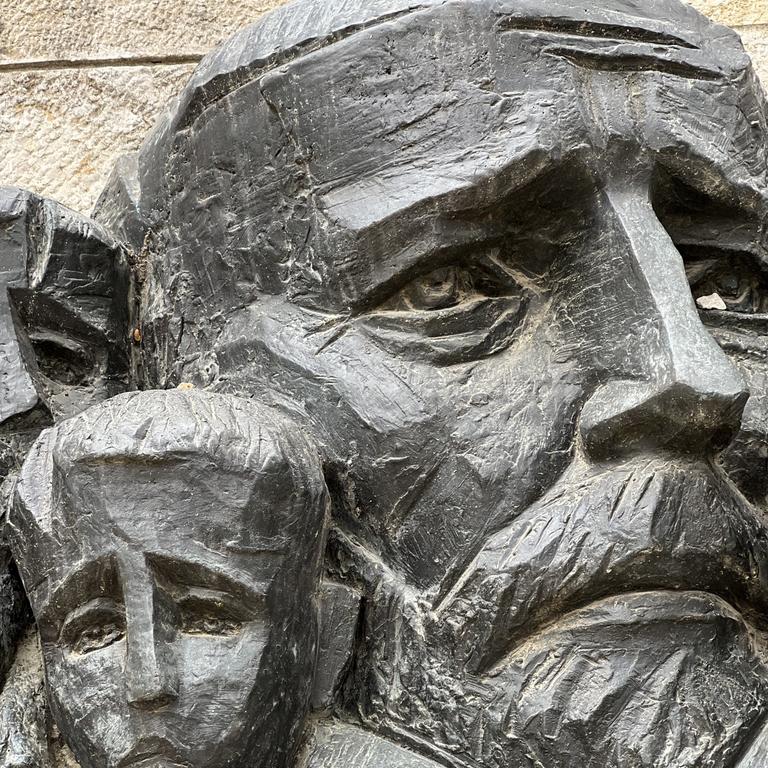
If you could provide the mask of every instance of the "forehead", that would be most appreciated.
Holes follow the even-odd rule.
[[[334,222],[358,232],[423,200],[450,194],[517,164],[516,183],[522,183],[548,159],[552,163],[574,149],[602,150],[611,134],[653,151],[684,147],[686,152],[751,176],[765,173],[764,157],[753,140],[759,104],[754,103],[745,116],[743,80],[732,77],[745,62],[735,45],[715,48],[690,30],[604,10],[566,16],[529,7],[529,14],[508,12],[503,5],[454,4],[377,26],[369,32],[300,58],[264,77],[261,92],[283,120],[307,165],[323,212]]]
[[[595,3],[478,1],[392,5],[394,13],[351,22],[341,31],[297,42],[268,67],[264,57],[248,76],[247,51],[232,43],[197,74],[189,92],[206,91],[200,84],[226,64],[240,60],[241,87],[209,103],[177,137],[182,151],[171,154],[169,173],[186,177],[171,199],[171,248],[200,279],[200,293],[206,293],[205,274],[220,265],[207,254],[213,244],[229,243],[234,260],[242,259],[244,279],[254,267],[242,254],[263,253],[264,264],[284,259],[291,249],[289,290],[322,308],[347,307],[364,297],[371,285],[397,274],[405,262],[423,257],[412,253],[414,243],[439,246],[428,241],[441,215],[489,208],[510,200],[536,178],[561,167],[585,166],[601,174],[608,143],[623,142],[688,176],[687,184],[747,191],[763,199],[766,173],[764,101],[735,35],[677,2],[614,0]],[[312,5],[297,3],[292,12],[298,17]]]
[[[54,582],[87,561],[108,561],[114,554],[133,553],[192,563],[220,572],[245,575],[248,580],[270,580],[287,557],[305,559],[307,538],[292,536],[289,524],[297,513],[295,489],[287,472],[258,475],[221,470],[203,457],[181,461],[141,462],[96,462],[78,465],[63,478],[54,505],[54,536],[57,542]]]

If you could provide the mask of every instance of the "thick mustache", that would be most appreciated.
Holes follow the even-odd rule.
[[[737,492],[722,471],[704,462],[654,459],[637,459],[621,466],[597,467],[575,463],[552,490],[507,527],[491,537],[435,611],[447,626],[457,627],[456,645],[460,658],[475,672],[488,671],[524,639],[566,612],[608,596],[639,590],[694,590],[710,592],[727,600],[758,626],[765,624],[768,616],[768,528],[765,518]]]

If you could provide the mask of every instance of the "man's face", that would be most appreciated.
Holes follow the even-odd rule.
[[[287,752],[304,705],[294,706],[295,699],[306,701],[311,674],[315,628],[312,619],[311,590],[298,587],[289,593],[274,588],[290,559],[303,564],[312,561],[314,554],[288,542],[280,525],[281,511],[291,508],[290,489],[275,475],[256,485],[252,476],[224,472],[203,458],[151,463],[119,462],[81,466],[67,479],[60,501],[67,524],[60,526],[54,585],[44,605],[35,604],[53,710],[79,761],[89,768],[121,768],[134,765],[161,766],[273,765],[278,753]],[[269,711],[282,691],[284,706],[277,723]]]
[[[214,346],[212,379],[224,388],[297,402],[337,465],[341,483],[355,491],[341,499],[344,520],[402,567],[409,580],[426,589],[444,590],[489,535],[509,523],[554,484],[576,455],[591,463],[642,453],[712,457],[739,433],[737,445],[761,443],[765,420],[761,328],[765,324],[764,221],[766,168],[764,119],[754,82],[724,80],[711,51],[679,21],[677,34],[573,24],[561,30],[544,16],[526,22],[469,2],[379,27],[272,71],[258,89],[284,126],[286,164],[305,163],[313,203],[293,206],[291,225],[308,245],[291,251],[286,280],[288,298],[263,296],[251,308],[230,314]],[[225,193],[214,194],[215,136],[230,122],[243,133],[244,107],[255,95],[243,90],[201,119],[181,163],[193,156],[200,169],[173,201],[172,214],[185,260],[196,258],[195,233],[215,223]],[[763,461],[731,453],[724,459],[735,480],[758,502],[764,501]],[[230,219],[248,221],[237,205],[255,206],[245,190],[227,188]],[[699,313],[694,298],[718,293],[727,308]],[[273,194],[265,179],[259,194]],[[647,30],[666,27],[648,19]]]
[[[724,76],[714,50],[683,11],[667,24],[614,12],[610,24],[504,14],[503,3],[450,3],[431,13],[410,15],[290,62],[223,100],[200,119],[177,168],[200,166],[173,198],[171,213],[183,259],[215,269],[215,260],[195,251],[197,233],[231,219],[242,223],[236,244],[245,251],[248,219],[257,205],[246,189],[209,172],[224,166],[215,137],[232,124],[241,136],[267,135],[271,171],[254,186],[288,222],[279,235],[291,240],[283,277],[288,295],[266,296],[217,325],[213,382],[222,389],[256,394],[298,410],[309,421],[336,469],[332,482],[339,525],[362,539],[430,600],[437,637],[409,678],[382,653],[375,659],[373,710],[383,700],[394,723],[499,765],[566,765],[595,754],[612,766],[648,753],[659,765],[720,764],[736,752],[767,704],[761,643],[751,644],[768,608],[768,558],[764,518],[734,487],[735,482],[755,505],[765,503],[765,268],[766,138],[764,104],[754,82]],[[514,695],[538,658],[541,678],[531,689],[543,692],[561,672],[566,683],[591,668],[625,682],[589,711],[542,694],[526,713],[516,709]],[[684,722],[672,711],[634,701],[640,690],[648,701],[677,702],[694,724],[695,744],[670,732]],[[644,729],[670,733],[663,755],[658,745],[630,754],[619,747]],[[570,647],[579,662],[558,668],[547,654]],[[481,713],[507,707],[508,718],[484,729]],[[245,111],[258,92],[267,102],[266,118]],[[294,169],[293,184],[276,190],[282,163]],[[371,643],[383,643],[380,617],[371,616]],[[558,635],[563,616],[587,606],[590,616],[576,616]],[[459,679],[455,701],[444,684]],[[584,726],[572,737],[569,717]],[[593,722],[613,724],[600,736]],[[619,594],[652,594],[620,602]],[[510,697],[493,699],[495,684]]]

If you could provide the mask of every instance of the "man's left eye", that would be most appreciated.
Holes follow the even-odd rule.
[[[445,365],[476,359],[496,353],[511,344],[525,316],[529,303],[529,294],[508,270],[489,258],[477,258],[473,264],[442,266],[411,280],[378,306],[360,317],[360,327],[376,343],[398,356]]]
[[[708,257],[686,260],[686,270],[695,300],[700,309],[726,311],[749,315],[768,314],[768,278],[750,255],[737,255],[721,256],[712,255]]]
[[[196,635],[230,636],[238,634],[246,622],[253,618],[225,595],[208,590],[193,589],[178,603],[180,618],[179,627],[180,631],[187,634]]]
[[[382,309],[406,311],[410,310],[425,311],[432,311],[450,308],[460,304],[463,299],[473,292],[473,284],[472,277],[466,270],[456,267],[449,267],[442,269],[436,270],[428,275],[418,278],[410,283],[388,302]]]

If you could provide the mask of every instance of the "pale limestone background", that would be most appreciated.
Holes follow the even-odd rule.
[[[86,213],[90,210],[116,157],[139,146],[165,102],[178,92],[202,55],[235,30],[251,22],[284,0],[0,0],[0,185],[18,185],[56,199]],[[693,0],[693,4],[716,20],[738,29],[764,80],[768,85],[768,0]]]

